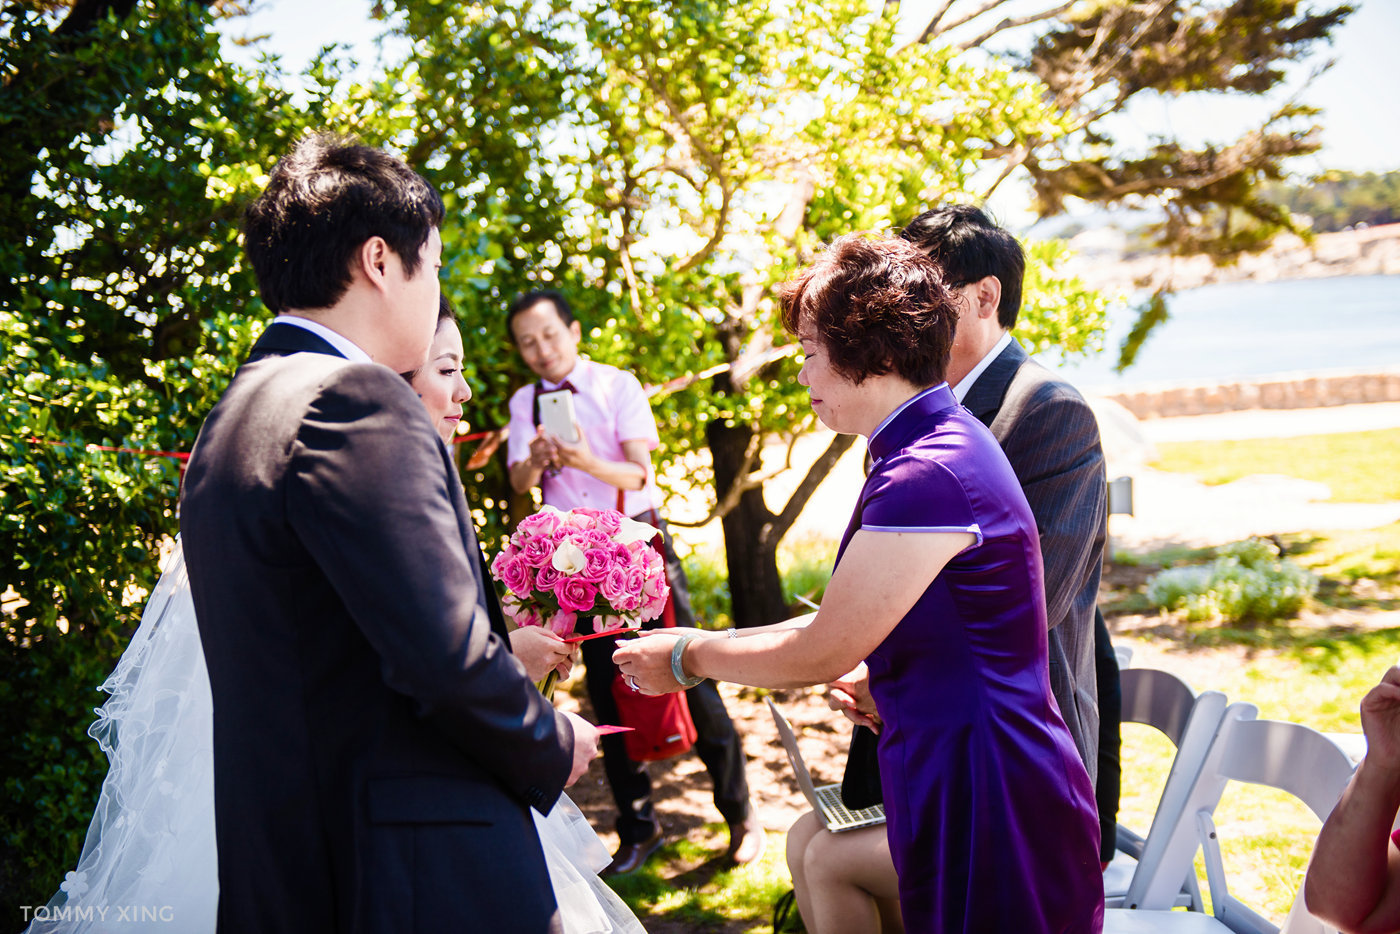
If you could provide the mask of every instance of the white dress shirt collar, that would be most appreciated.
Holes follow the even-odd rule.
[[[318,322],[304,317],[292,315],[278,315],[272,323],[296,326],[315,334],[328,342],[344,357],[353,362],[374,363],[369,354],[348,338]]]
[[[1010,331],[1006,331],[999,340],[968,374],[956,385],[952,387],[955,397],[959,403],[963,402],[978,378],[1013,340]]]

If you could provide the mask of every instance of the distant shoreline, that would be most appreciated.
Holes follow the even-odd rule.
[[[1306,372],[1231,381],[1196,380],[1142,386],[1137,388],[1093,393],[1122,405],[1140,419],[1148,419],[1203,415],[1246,410],[1308,409],[1372,403],[1400,402],[1400,367]]]
[[[1179,291],[1217,284],[1239,282],[1265,282],[1345,276],[1400,275],[1400,223],[1317,235],[1311,245],[1295,235],[1283,233],[1265,253],[1242,256],[1234,265],[1217,268],[1207,256],[1177,257],[1162,253],[1126,258],[1122,256],[1122,236],[1118,232],[1086,231],[1069,240],[1077,255],[1066,265],[1066,271],[1081,277],[1089,286],[1105,291],[1121,291],[1169,289]]]

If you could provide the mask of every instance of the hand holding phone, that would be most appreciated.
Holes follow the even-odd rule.
[[[570,444],[576,444],[580,440],[575,426],[576,419],[572,392],[566,389],[538,394],[540,422],[547,432],[561,440]]]

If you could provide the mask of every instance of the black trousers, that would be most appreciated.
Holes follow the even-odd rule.
[[[741,740],[713,681],[706,680],[685,692],[697,735],[694,748],[712,778],[716,807],[729,825],[740,824],[749,817],[750,803]],[[627,755],[625,741],[619,733],[601,737],[605,771],[619,814],[616,827],[622,845],[639,843],[653,834],[658,824],[651,796],[652,785],[645,763],[634,761]],[[617,640],[602,638],[581,643],[587,690],[598,724],[615,724],[620,722],[611,687],[618,670],[611,657]],[[685,572],[673,549],[671,539],[662,522],[663,548],[678,627],[695,625]],[[659,620],[644,626],[651,629],[661,625]]]
[[[1098,775],[1095,793],[1101,832],[1101,861],[1111,861],[1116,849],[1116,830],[1120,799],[1121,773],[1121,709],[1122,705],[1120,673],[1108,630],[1101,612],[1096,609],[1095,634],[1096,674],[1100,720],[1100,738],[1098,756]]]

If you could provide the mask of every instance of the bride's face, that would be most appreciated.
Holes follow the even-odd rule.
[[[460,333],[455,322],[450,319],[440,319],[427,360],[410,382],[422,400],[436,429],[444,442],[450,444],[461,418],[463,404],[471,398],[471,391],[462,375],[463,345]]]

